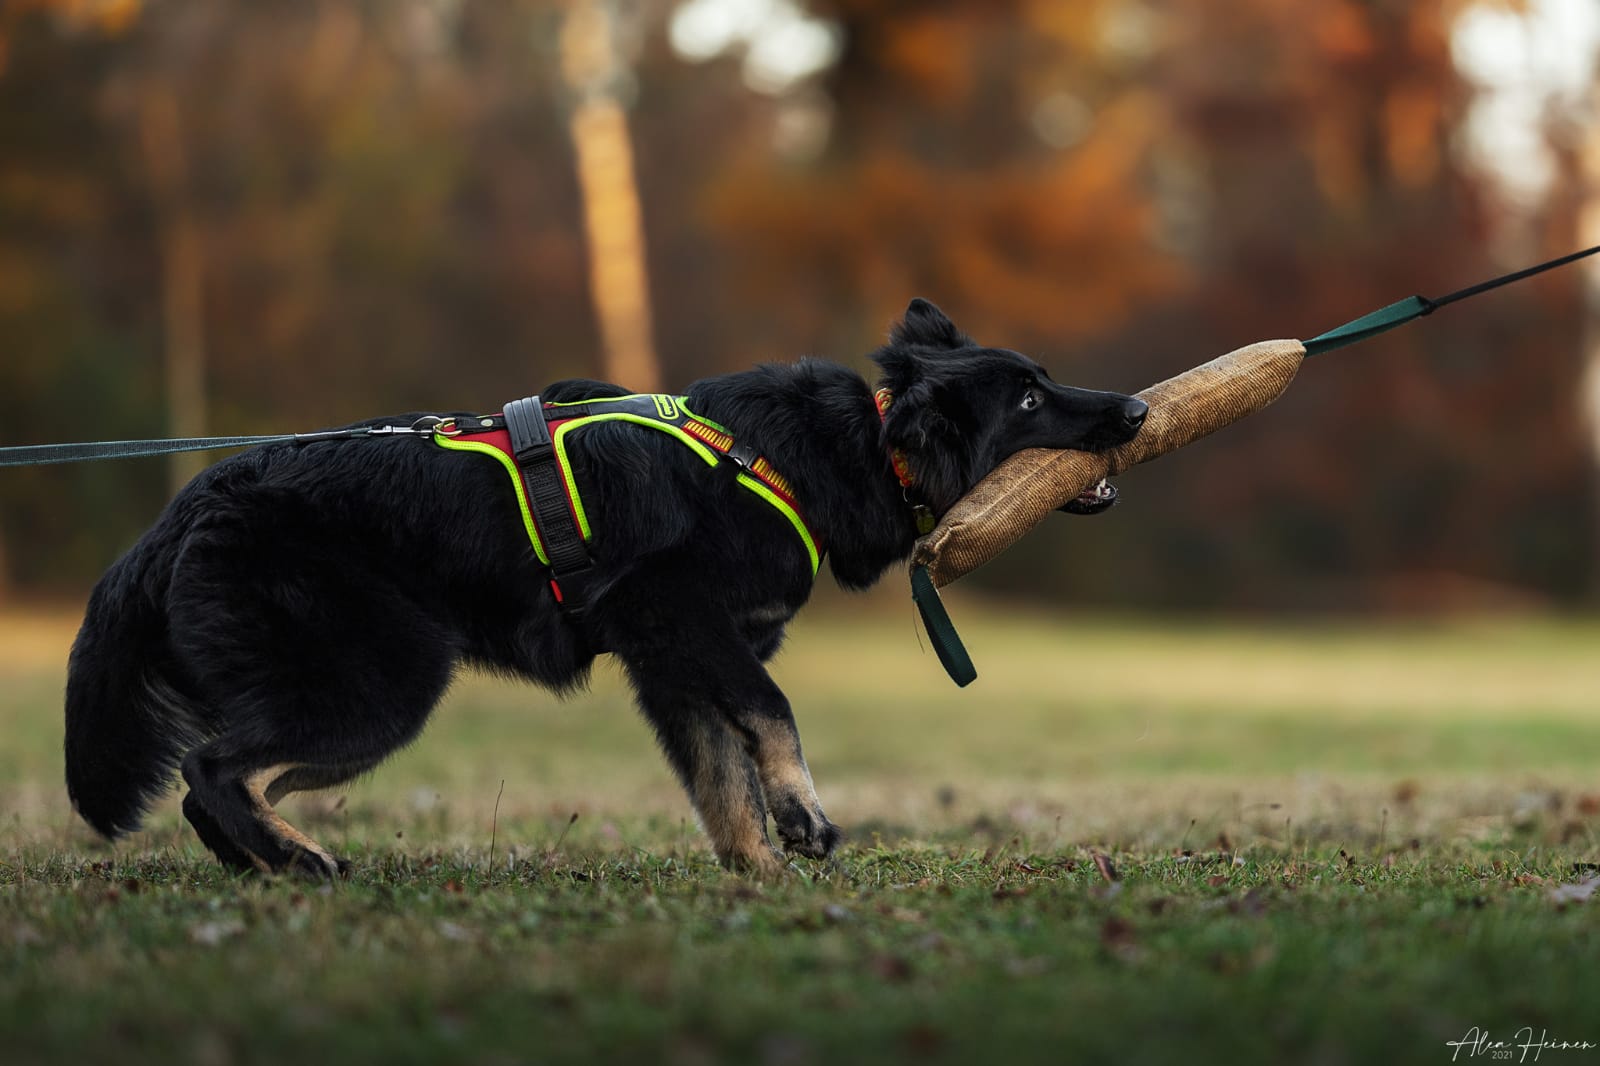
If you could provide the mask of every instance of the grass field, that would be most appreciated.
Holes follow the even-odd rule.
[[[590,694],[564,703],[535,690],[464,677],[415,748],[348,790],[286,801],[287,817],[355,863],[350,880],[332,887],[222,875],[167,801],[140,836],[110,848],[74,820],[60,784],[60,693],[70,613],[0,617],[0,1063],[553,1062],[624,1058],[666,1063],[979,1062],[1600,1062],[1600,1047],[1516,1047],[1536,1040],[1600,1044],[1600,893],[1586,899],[1600,873],[1600,624],[1528,620],[1401,625],[1111,621],[1006,612],[958,599],[954,606],[981,673],[972,689],[955,690],[915,638],[909,606],[896,594],[804,615],[774,672],[794,701],[820,794],[851,839],[833,864],[806,864],[787,883],[760,886],[718,871],[613,668],[600,669]],[[1474,1028],[1511,1047],[1454,1048]]]

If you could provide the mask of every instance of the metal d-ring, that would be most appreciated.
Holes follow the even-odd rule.
[[[457,436],[462,432],[453,417],[447,418],[431,414],[422,416],[413,422],[410,428],[411,432],[421,434],[430,433],[442,436],[451,437]]]

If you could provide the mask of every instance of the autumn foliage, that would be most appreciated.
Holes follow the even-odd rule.
[[[1031,352],[1070,382],[1133,391],[1246,342],[1315,334],[1410,293],[1437,294],[1576,246],[1581,195],[1570,182],[1513,216],[1456,147],[1474,91],[1452,65],[1451,32],[1463,3],[1360,4],[1344,0],[1001,1],[815,0],[804,7],[838,29],[838,56],[815,76],[779,91],[751,91],[734,56],[689,63],[667,43],[674,2],[622,4],[627,106],[645,237],[655,346],[667,387],[762,360],[817,353],[860,365],[910,295],[932,297],[978,338]],[[0,393],[7,401],[1,444],[164,434],[174,217],[198,235],[198,319],[210,432],[306,430],[392,410],[489,409],[558,377],[600,373],[601,359],[558,45],[564,4],[51,3],[34,0],[0,16]],[[1597,584],[1596,480],[1577,403],[1585,319],[1576,273],[1536,280],[1310,364],[1279,406],[1123,480],[1124,504],[1102,520],[1057,519],[970,580],[1075,602],[1218,607],[1391,607],[1580,602]],[[0,473],[0,558],[13,585],[39,591],[81,589],[156,514],[167,490],[162,468],[148,463]],[[152,149],[150,100],[176,102],[168,145]]]

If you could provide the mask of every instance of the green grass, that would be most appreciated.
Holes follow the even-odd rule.
[[[1521,1027],[1600,1045],[1600,899],[1559,901],[1557,886],[1594,877],[1600,842],[1600,624],[1532,620],[1377,626],[1169,623],[1005,613],[951,597],[981,673],[972,689],[957,691],[919,647],[899,596],[805,616],[774,672],[793,699],[823,802],[852,837],[834,863],[806,865],[784,884],[756,885],[718,870],[614,671],[600,670],[590,694],[565,703],[528,688],[464,679],[418,745],[347,791],[287,800],[286,816],[355,863],[351,880],[333,887],[225,876],[201,851],[169,800],[140,835],[111,849],[74,822],[59,783],[61,661],[71,625],[54,618],[0,618],[0,1062],[12,1063],[342,1061],[536,1063],[612,1058],[666,1062],[993,1061],[1442,1062],[1473,1025],[1509,1041]],[[1540,1063],[1600,1062],[1600,1050],[1548,1050]]]

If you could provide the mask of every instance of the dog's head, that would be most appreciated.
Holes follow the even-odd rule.
[[[887,444],[903,453],[917,488],[936,513],[942,514],[1005,458],[1026,447],[1099,451],[1124,443],[1136,436],[1148,410],[1143,400],[1121,394],[1073,388],[1054,383],[1036,362],[1012,350],[983,347],[964,334],[933,304],[920,298],[912,300],[902,321],[892,329],[890,342],[871,356],[884,372],[880,383],[893,397],[883,423]],[[1115,491],[1104,481],[1061,509],[1079,513],[1097,513],[1115,503]]]

